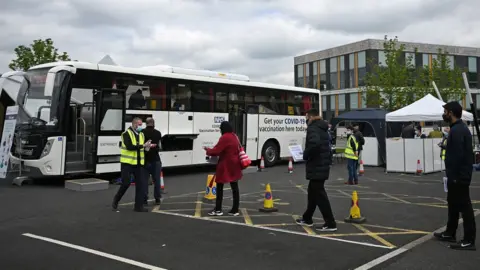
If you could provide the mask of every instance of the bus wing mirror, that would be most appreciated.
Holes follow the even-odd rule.
[[[44,92],[44,96],[51,97],[53,93],[54,84],[55,82],[55,78],[58,72],[65,71],[75,74],[76,72],[76,68],[71,66],[56,66],[52,68],[48,71],[48,72],[45,84]]]

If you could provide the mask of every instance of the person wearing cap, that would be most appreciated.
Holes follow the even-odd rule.
[[[435,237],[442,241],[452,242],[449,248],[463,250],[476,250],[475,242],[476,238],[476,229],[475,218],[469,191],[472,175],[473,157],[472,136],[469,129],[461,120],[463,108],[458,102],[454,101],[448,103],[443,106],[444,109],[443,120],[450,124],[450,131],[447,139],[445,157],[445,162],[447,182],[448,221],[445,232],[434,233]],[[464,231],[464,238],[459,242],[456,241],[456,234],[460,213],[462,214]]]
[[[161,145],[162,133],[155,128],[155,120],[151,117],[146,118],[146,129],[142,130],[145,136],[145,140],[151,140],[152,146],[149,150],[145,152],[145,170],[148,178],[149,174],[152,177],[154,189],[154,196],[156,205],[160,205],[162,196],[161,193],[161,187],[160,178],[162,167],[162,162],[159,155]],[[144,205],[148,205],[148,184],[145,190],[145,194]]]

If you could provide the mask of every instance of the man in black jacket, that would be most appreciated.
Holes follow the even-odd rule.
[[[452,243],[449,247],[453,249],[470,250],[476,250],[475,244],[476,236],[476,227],[474,213],[470,197],[469,188],[472,176],[473,155],[472,138],[471,132],[461,119],[463,109],[459,103],[455,101],[444,104],[444,110],[443,119],[450,124],[450,131],[447,140],[445,158],[445,162],[448,193],[447,192],[448,210],[448,221],[446,231],[439,233],[433,233],[436,238],[443,241],[456,242],[456,234],[460,212],[462,214],[464,230],[464,239],[458,243]]]
[[[155,128],[155,122],[153,118],[150,117],[146,119],[146,123],[147,127],[143,132],[145,136],[145,140],[148,141],[150,140],[153,146],[146,152],[145,157],[146,162],[145,164],[145,168],[148,173],[146,176],[151,175],[153,180],[154,186],[154,192],[155,204],[159,205],[161,200],[160,180],[160,176],[162,165],[159,155],[162,133]],[[145,200],[145,204],[148,204],[148,185],[145,191],[146,191]]]
[[[305,148],[303,154],[303,158],[306,162],[306,177],[309,182],[307,194],[308,198],[307,208],[301,219],[296,220],[297,224],[304,226],[313,227],[313,215],[317,206],[320,210],[325,221],[323,226],[315,229],[324,232],[332,232],[337,230],[335,219],[331,207],[325,188],[325,181],[329,178],[330,166],[332,157],[329,144],[328,125],[319,115],[318,109],[311,109],[306,113],[308,128],[307,126]]]

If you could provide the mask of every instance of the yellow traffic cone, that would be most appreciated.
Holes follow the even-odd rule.
[[[215,200],[216,198],[216,188],[215,175],[208,175],[207,179],[205,197],[204,195],[204,200],[209,201]]]
[[[349,217],[345,218],[345,222],[350,223],[355,223],[360,224],[366,222],[366,218],[361,216],[361,214],[358,202],[358,195],[356,191],[353,191],[352,196],[352,204]]]
[[[264,204],[263,208],[260,208],[259,211],[261,212],[265,212],[269,213],[272,212],[276,212],[279,210],[274,207],[273,197],[271,189],[270,184],[267,184],[266,187],[264,199]]]

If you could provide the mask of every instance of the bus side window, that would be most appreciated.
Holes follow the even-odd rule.
[[[190,111],[191,109],[191,91],[190,86],[189,84],[181,83],[176,83],[172,85],[171,92],[171,99],[170,101],[172,110],[177,111]]]
[[[195,84],[193,90],[193,102],[192,100],[193,107],[193,111],[196,112],[213,112],[214,110],[214,92],[213,85],[209,84]]]

